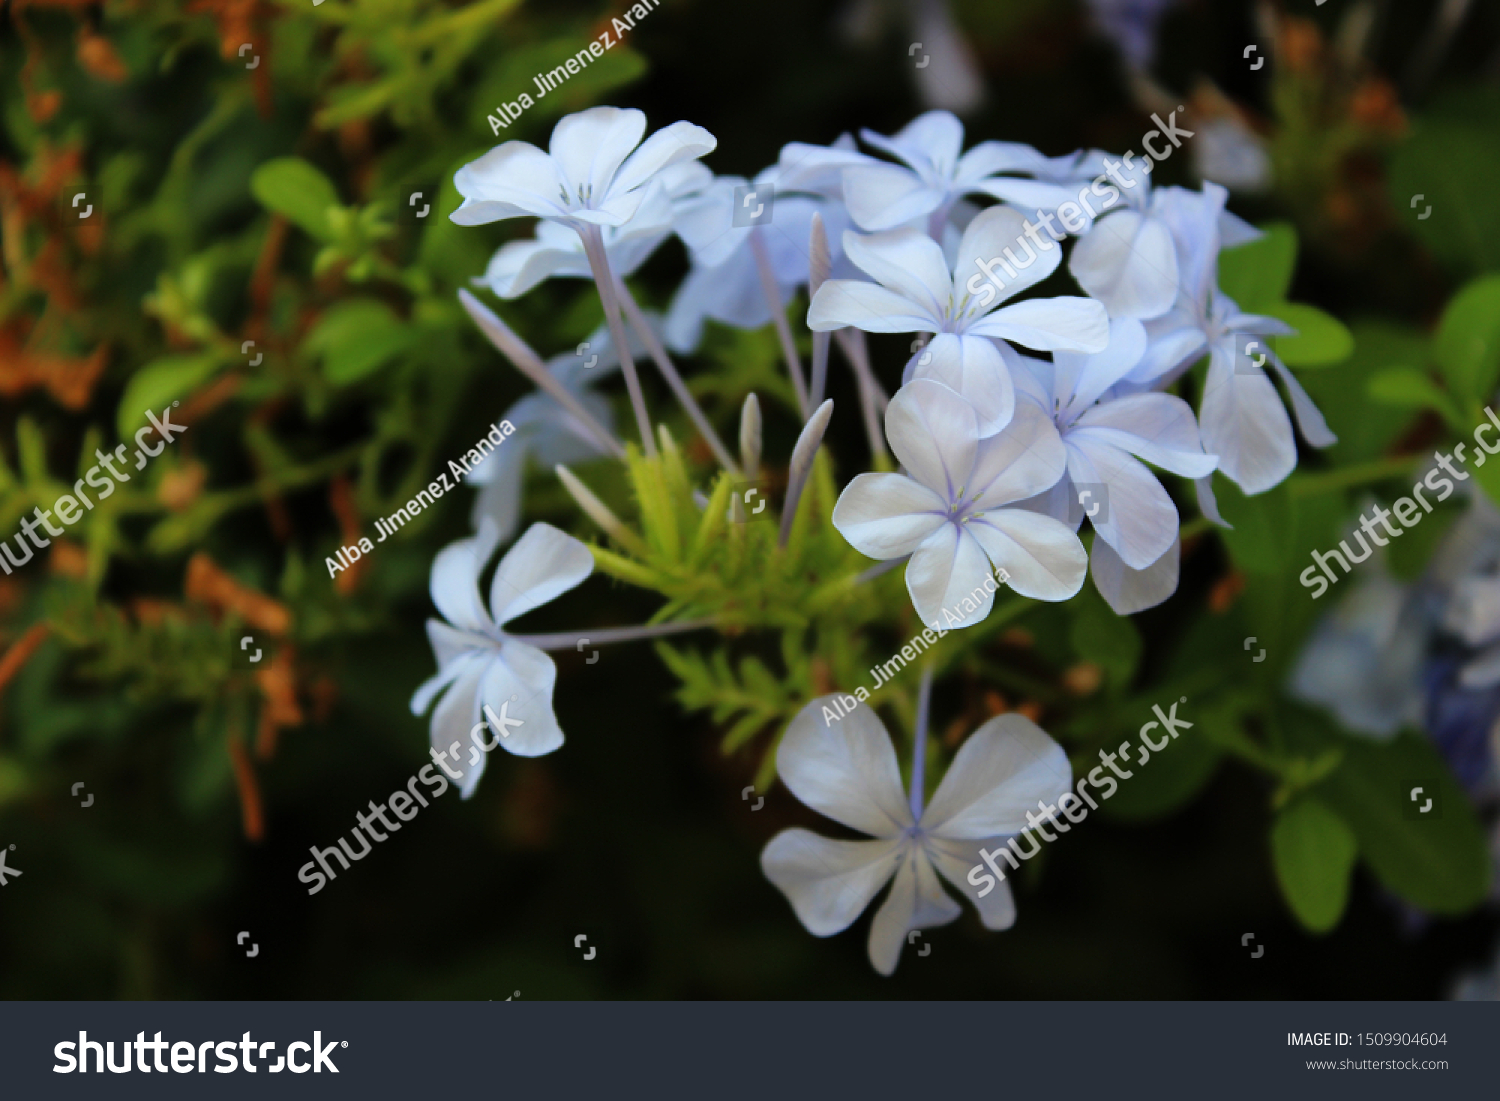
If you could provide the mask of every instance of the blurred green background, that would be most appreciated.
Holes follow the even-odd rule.
[[[295,871],[423,765],[427,724],[406,703],[434,666],[423,632],[432,555],[469,531],[470,491],[449,496],[335,584],[322,560],[408,496],[528,389],[470,325],[454,295],[523,224],[410,226],[394,218],[402,195],[428,189],[453,209],[452,171],[502,139],[544,142],[558,115],[602,102],[643,108],[653,129],[683,117],[716,134],[715,173],[754,175],[790,140],[824,143],[864,126],[889,135],[926,107],[913,59],[915,4],[666,0],[601,60],[495,138],[485,117],[599,32],[625,4],[414,0],[163,0],[97,3],[12,3],[0,17],[5,107],[0,166],[4,283],[0,290],[0,533],[71,485],[81,456],[133,433],[143,410],[178,400],[192,429],[67,541],[0,582],[0,843],[23,876],[0,890],[0,995],[9,998],[1078,998],[1421,998],[1445,996],[1457,972],[1489,958],[1498,923],[1469,883],[1427,892],[1461,900],[1428,918],[1380,859],[1379,825],[1359,828],[1363,856],[1341,924],[1323,937],[1301,929],[1282,900],[1267,838],[1277,783],[1196,740],[1125,804],[1024,866],[1014,930],[988,935],[970,911],[884,981],[864,957],[868,916],[828,942],[811,938],[758,868],[759,848],[785,825],[827,826],[776,786],[759,813],[740,797],[760,758],[721,754],[714,724],[674,701],[675,681],[645,645],[557,656],[564,750],[536,761],[497,755],[471,801],[449,794],[312,898]],[[1154,102],[1189,104],[1188,122],[1217,116],[1265,155],[1270,173],[1231,202],[1251,222],[1289,222],[1301,242],[1290,296],[1340,316],[1356,335],[1352,359],[1302,377],[1342,441],[1303,472],[1353,470],[1444,438],[1435,413],[1369,401],[1366,376],[1392,364],[1426,369],[1427,339],[1454,290],[1500,265],[1499,12],[1476,5],[1461,32],[1431,48],[1438,3],[1098,5],[1161,10],[1154,58],[1130,66],[1081,2],[959,0],[951,9],[985,82],[985,102],[963,114],[969,140],[1023,140],[1054,156],[1082,146],[1137,149]],[[1205,669],[1240,693],[1215,697],[1224,723],[1273,712],[1313,756],[1345,737],[1326,715],[1289,708],[1280,686],[1316,611],[1294,578],[1360,484],[1220,500],[1238,535],[1196,534],[1176,597],[1124,628],[1103,624],[1091,589],[1066,608],[1029,612],[961,691],[937,696],[935,730],[1025,701],[1054,733],[1089,715],[1129,731]],[[601,317],[585,283],[555,280],[500,311],[545,356],[575,346]],[[597,577],[532,618],[538,631],[642,622],[657,601]],[[769,339],[721,331],[692,367],[711,415],[730,434],[739,398],[707,384],[716,366],[775,360]],[[301,157],[333,197],[289,212],[251,183],[259,164]],[[643,296],[661,309],[687,264],[673,243],[639,275]],[[587,533],[554,481],[536,477],[528,513]],[[861,468],[857,419],[844,417],[830,432],[841,484]],[[1080,702],[1063,679],[1083,661],[1111,672],[1105,694]],[[797,425],[784,409],[767,418],[767,455],[787,454]],[[887,387],[898,377],[905,341],[873,342]],[[68,196],[86,187],[100,220],[70,223]],[[1165,163],[1160,181],[1197,185],[1185,155]],[[1400,751],[1423,768],[1439,758],[1412,732]],[[272,665],[250,667],[236,644],[248,632]],[[1252,667],[1239,642],[1254,632],[1272,659]],[[830,396],[853,409],[853,384],[835,370]],[[1430,548],[1448,520],[1433,519],[1415,536]],[[1253,70],[1243,51],[1252,42],[1275,61]],[[1421,221],[1408,201],[1420,191],[1436,213]],[[1478,821],[1455,795],[1455,830]]]

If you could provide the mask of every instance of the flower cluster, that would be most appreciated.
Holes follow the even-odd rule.
[[[635,361],[650,358],[724,472],[712,494],[689,486],[699,548],[712,548],[725,518],[746,519],[724,479],[754,479],[760,463],[760,404],[749,395],[734,458],[671,359],[697,350],[707,321],[745,329],[774,325],[803,427],[790,469],[775,554],[786,549],[833,405],[824,398],[832,342],[852,368],[875,469],[849,480],[832,510],[831,525],[859,555],[905,566],[906,587],[920,620],[943,632],[980,624],[993,607],[993,572],[1023,598],[1063,602],[1078,592],[1091,565],[1096,588],[1120,615],[1161,603],[1177,588],[1180,514],[1155,469],[1192,481],[1203,516],[1218,520],[1210,480],[1216,469],[1250,495],[1277,485],[1296,463],[1291,421],[1265,365],[1282,381],[1305,440],[1316,447],[1334,442],[1321,416],[1269,344],[1292,329],[1276,318],[1243,313],[1217,286],[1218,252],[1259,235],[1225,210],[1224,188],[1151,187],[1149,158],[1120,175],[1118,162],[1096,149],[1053,159],[1019,143],[983,141],[965,151],[963,125],[948,111],[927,112],[891,138],[869,131],[822,146],[792,143],[756,178],[716,177],[698,160],[715,149],[715,137],[685,121],[647,136],[642,113],[601,106],[559,121],[547,150],[509,140],[457,172],[458,225],[537,217],[534,238],[504,244],[476,284],[513,299],[550,277],[593,278],[607,324],[573,353],[547,363],[470,293],[462,301],[482,330],[541,390],[508,412],[520,439],[475,471],[477,536],[442,551],[433,567],[433,599],[448,621],[429,628],[441,670],[411,701],[419,714],[446,688],[431,721],[435,747],[476,722],[485,703],[517,702],[529,733],[509,750],[544,754],[563,742],[550,702],[556,669],[542,651],[577,636],[509,636],[506,621],[580,583],[595,565],[618,561],[542,523],[528,528],[498,566],[486,611],[476,585],[487,558],[518,526],[527,459],[546,461],[587,514],[623,548],[680,552],[682,524],[668,506],[640,500],[642,516],[663,530],[636,536],[562,464],[600,456],[623,458],[634,477],[659,462],[661,486],[685,477],[669,433],[654,426]],[[889,974],[907,931],[957,916],[935,872],[955,883],[980,843],[1019,831],[1018,809],[1068,787],[1068,761],[1044,733],[1019,717],[986,724],[963,745],[925,813],[922,774],[929,672],[924,677],[910,799],[904,802],[888,734],[866,707],[830,731],[811,699],[785,731],[775,764],[797,797],[878,841],[834,842],[788,830],[767,846],[762,865],[810,931],[822,936],[846,927],[890,877],[896,882],[870,933],[871,962]],[[662,320],[639,308],[625,280],[673,235],[692,263]],[[899,387],[886,398],[864,334],[916,335]],[[640,441],[621,444],[605,397],[586,387],[619,367]],[[813,359],[805,371],[786,307],[805,292]],[[1099,207],[1055,230],[1053,216],[1092,178]],[[612,641],[715,625],[712,617],[614,631]],[[1015,917],[1008,892],[978,904],[986,926],[1004,929]],[[1082,294],[1038,295],[1064,263]],[[1177,392],[1205,356],[1196,412]],[[627,580],[645,575],[615,563],[609,572]],[[1094,530],[1090,549],[1078,535],[1086,517]],[[665,621],[693,602],[685,598],[663,610]],[[467,797],[478,773],[459,782]]]

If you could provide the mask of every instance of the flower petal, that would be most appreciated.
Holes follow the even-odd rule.
[[[1144,570],[1132,570],[1105,541],[1095,541],[1092,551],[1091,571],[1096,588],[1117,615],[1130,615],[1162,603],[1174,593],[1177,588],[1181,541],[1175,541],[1166,553]]]
[[[844,168],[842,188],[849,213],[855,224],[868,231],[892,230],[937,209],[946,197],[943,191],[927,186],[916,173],[900,166],[880,163]]]
[[[1325,448],[1337,442],[1337,437],[1332,433],[1320,411],[1300,383],[1273,352],[1268,357],[1270,364],[1287,388],[1298,427],[1309,444],[1318,448]]]
[[[972,405],[954,390],[932,380],[918,379],[902,387],[889,402],[886,414],[886,434],[894,454],[916,480],[939,495],[946,502],[955,502],[959,490],[970,482],[978,444],[977,415]]]
[[[1075,595],[1081,587],[1087,570],[1088,557],[1080,541],[1069,527],[1049,517],[1023,509],[1000,508],[975,516],[964,527],[982,547],[995,567],[1008,571],[1007,585],[1020,595],[1039,600],[1060,601]]]
[[[646,117],[639,109],[601,106],[568,115],[558,121],[551,134],[549,151],[567,187],[569,203],[581,206],[607,199],[612,180],[626,157],[640,142],[646,128]]]
[[[1028,718],[1013,712],[990,718],[964,741],[918,824],[924,832],[948,839],[973,840],[1016,834],[1027,828],[1026,811],[1041,811],[1041,804],[1054,802],[1073,785],[1070,761],[1060,745]]]
[[[1219,469],[1248,495],[1263,492],[1282,482],[1296,465],[1296,450],[1290,419],[1274,386],[1259,367],[1255,367],[1241,349],[1229,350],[1215,344],[1198,414],[1204,448],[1219,457]]]
[[[660,171],[672,165],[702,157],[713,151],[717,145],[717,139],[704,128],[685,121],[677,121],[653,133],[623,162],[608,190],[611,196],[629,192],[641,187]]]
[[[1082,288],[1105,305],[1111,317],[1152,318],[1168,312],[1176,299],[1178,283],[1177,260],[1170,231],[1164,223],[1133,211],[1122,210],[1100,220],[1075,246],[1069,260],[1069,269]]]
[[[957,629],[977,623],[987,617],[992,607],[996,585],[992,579],[989,563],[980,545],[966,533],[970,525],[960,525],[949,522],[937,529],[913,553],[906,570],[906,583],[919,619],[928,626]]]
[[[860,136],[866,143],[902,160],[915,169],[950,179],[955,174],[960,158],[964,133],[963,125],[954,114],[946,110],[930,110],[915,118],[893,137],[889,138],[869,130],[861,130]]]
[[[593,556],[585,544],[546,523],[537,522],[530,527],[502,558],[491,584],[490,603],[496,626],[500,626],[574,588],[591,574],[594,564]]]
[[[480,687],[489,668],[496,663],[497,651],[489,650],[460,658],[461,670],[447,693],[434,709],[429,728],[431,750],[443,756],[437,763],[451,776],[455,771],[459,776],[453,782],[465,799],[472,793],[484,766],[482,753],[474,766],[466,764],[471,730],[479,720]]]
[[[975,281],[975,275],[1001,284],[999,298],[985,297],[985,306],[1002,302],[1043,281],[1057,269],[1062,259],[1062,247],[1039,234],[1035,235],[1041,244],[1034,245],[1025,235],[1026,220],[1017,210],[1003,206],[994,206],[983,211],[971,221],[961,237],[953,269],[953,287],[966,291]],[[972,308],[985,308],[977,303]]]
[[[968,192],[977,191],[1026,211],[1033,211],[1035,216],[1055,210],[1071,201],[1080,211],[1079,217],[1086,223],[1091,223],[1090,208],[1087,204],[1081,206],[1077,203],[1078,191],[1047,182],[1001,176],[980,180],[964,190]],[[1042,220],[1038,216],[1038,227]]]
[[[1010,340],[1032,349],[1098,353],[1107,347],[1110,335],[1108,315],[1103,305],[1091,298],[1065,297],[1031,299],[1006,306],[968,326],[966,333]]]
[[[832,524],[855,549],[869,557],[882,560],[910,555],[935,528],[946,521],[946,503],[937,495],[911,478],[898,474],[865,473],[857,476],[842,492],[833,511]]]
[[[1005,845],[1004,837],[989,838],[975,841],[961,841],[929,836],[925,841],[927,852],[939,872],[967,899],[974,904],[986,929],[999,932],[1010,928],[1016,920],[1015,902],[1007,881],[994,882],[981,898],[981,887],[970,883],[967,878],[975,866],[983,866],[980,849]]]
[[[1162,317],[1149,321],[1146,326],[1148,345],[1140,360],[1127,376],[1130,381],[1147,384],[1197,360],[1207,349],[1208,342],[1199,319],[1186,309],[1172,311]]]
[[[557,668],[550,656],[534,646],[508,638],[500,650],[499,659],[492,663],[483,681],[481,703],[488,706],[505,729],[489,731],[487,741],[498,741],[501,747],[518,756],[533,757],[552,752],[561,747],[565,739],[555,716],[553,702]],[[522,725],[510,725],[504,720],[516,720]],[[489,713],[480,716],[489,722]]]
[[[453,627],[485,634],[493,625],[479,597],[478,576],[493,553],[499,541],[498,527],[492,522],[482,523],[476,536],[449,544],[434,557],[430,578],[430,592],[434,605]]]
[[[409,705],[413,715],[419,716],[425,713],[435,697],[460,676],[472,663],[463,659],[470,657],[474,660],[487,660],[487,652],[493,650],[493,643],[486,639],[481,640],[466,632],[457,631],[438,620],[430,619],[427,623],[427,631],[438,665],[438,671],[421,684],[414,692]]]
[[[902,788],[899,769],[889,734],[872,709],[861,702],[851,711],[830,721],[827,714],[837,714],[834,694],[813,699],[791,720],[776,752],[777,772],[790,791],[805,805],[851,828],[878,837],[895,837],[914,822]]]
[[[566,214],[570,205],[562,196],[563,184],[556,164],[548,154],[525,141],[508,141],[458,169],[454,178],[454,185],[465,201],[450,217],[458,225],[475,225],[515,216],[559,217]]]
[[[997,346],[987,338],[939,332],[926,346],[913,356],[914,378],[935,380],[957,392],[974,407],[980,436],[990,436],[1001,431],[1012,418],[1015,405],[1015,393],[1011,375]]]
[[[914,229],[898,229],[893,231],[863,236],[847,230],[842,238],[846,255],[851,262],[883,286],[910,300],[920,312],[939,323],[944,318],[953,289],[948,267],[939,245],[928,236]]]
[[[879,285],[858,280],[828,279],[814,293],[806,322],[812,331],[827,331],[851,326],[869,332],[898,332],[935,331],[942,326],[926,310],[903,295]],[[706,290],[714,289],[711,283]]]
[[[1069,474],[1075,485],[1103,485],[1107,494],[1107,508],[1096,509],[1090,520],[1100,538],[1115,549],[1127,565],[1135,569],[1143,569],[1159,558],[1178,537],[1179,517],[1171,498],[1155,477],[1140,462],[1116,447],[1082,433],[1073,433],[1067,438]]]
[[[828,839],[805,829],[796,828],[780,831],[761,852],[760,865],[768,880],[788,898],[799,920],[813,936],[826,937],[845,930],[863,911],[896,870],[904,842],[900,839],[861,841]]]
[[[1109,343],[1104,351],[1091,355],[1060,351],[1053,354],[1056,373],[1053,395],[1064,411],[1075,413],[1093,404],[1111,387],[1118,383],[1137,365],[1147,346],[1145,330],[1139,321],[1125,318],[1111,320]]]
[[[904,854],[890,892],[872,922],[868,943],[868,953],[872,964],[880,974],[887,976],[893,973],[911,930],[949,924],[961,914],[961,907],[945,892],[929,858],[918,846],[909,846]]]
[[[1184,477],[1195,478],[1206,476],[1217,466],[1216,456],[1203,453],[1196,420],[1188,404],[1174,395],[1158,393],[1141,393],[1116,399],[1091,409],[1077,420],[1069,437],[1082,436],[1108,443],[1157,466]]]
[[[973,509],[983,511],[1036,495],[1056,484],[1066,471],[1066,450],[1051,418],[1033,403],[1027,402],[1018,405],[1010,423],[1003,432],[980,442],[967,495],[973,502]]]

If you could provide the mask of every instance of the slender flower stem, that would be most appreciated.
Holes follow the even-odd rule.
[[[866,433],[870,444],[872,459],[877,460],[887,453],[880,424],[880,417],[888,401],[873,374],[862,332],[845,328],[833,332],[854,372],[859,392]]]
[[[811,376],[811,389],[809,401],[814,408],[822,402],[826,388],[827,368],[833,334],[827,330],[812,333],[813,345]]]
[[[632,326],[637,332],[661,374],[725,470],[738,478],[740,470],[670,359],[660,341],[650,327],[625,283],[621,280],[616,283],[620,302]]]
[[[925,761],[931,690],[934,672],[933,666],[930,662],[924,668],[919,685],[911,778],[910,805],[914,821],[920,821],[924,807]]]
[[[806,384],[803,377],[801,364],[787,319],[768,253],[757,229],[752,229],[749,235],[752,253],[755,260],[764,296],[767,301],[793,385],[801,417],[806,420],[809,414],[809,402]]]
[[[583,645],[608,644],[651,639],[713,627],[715,622],[712,618],[699,619],[660,624],[531,635],[509,634],[509,638],[526,643],[539,649],[557,651],[579,648]]]
[[[607,320],[612,341],[619,358],[645,453],[649,457],[655,457],[657,450],[643,394],[622,321],[615,291],[616,282],[610,269],[601,231],[597,226],[589,225],[579,231]]]
[[[861,584],[875,579],[906,563],[911,555],[904,555],[899,557],[883,561],[861,572],[852,579],[852,584]]]
[[[619,442],[546,367],[537,354],[496,315],[466,289],[459,289],[458,296],[462,305],[484,334],[525,376],[557,401],[595,436],[608,453],[617,458],[624,458],[625,450]]]
[[[1288,481],[1288,491],[1292,497],[1308,496],[1368,483],[1382,481],[1406,474],[1426,460],[1424,455],[1404,455],[1391,458],[1384,458],[1361,464],[1321,473],[1294,477]]]

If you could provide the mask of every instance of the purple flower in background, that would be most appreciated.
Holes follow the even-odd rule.
[[[1114,43],[1132,68],[1145,69],[1153,63],[1156,47],[1156,34],[1161,18],[1177,0],[1086,0],[1096,26]]]

